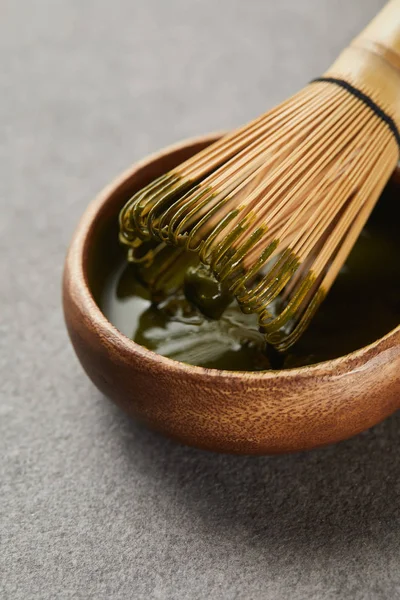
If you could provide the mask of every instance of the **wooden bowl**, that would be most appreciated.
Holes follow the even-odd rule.
[[[103,273],[106,264],[118,250],[117,237],[117,216],[122,205],[136,190],[200,150],[216,139],[216,135],[183,142],[158,153],[136,164],[104,190],[85,212],[74,235],[66,260],[63,284],[64,314],[71,340],[83,368],[96,386],[130,415],[142,420],[155,429],[187,444],[215,451],[250,454],[280,453],[308,449],[348,438],[370,427],[394,412],[400,405],[400,327],[370,345],[343,357],[308,367],[263,373],[226,371],[190,366],[161,356],[133,342],[117,330],[102,313],[95,300],[102,282],[98,267],[101,262]]]

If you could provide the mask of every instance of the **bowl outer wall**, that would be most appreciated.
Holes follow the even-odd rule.
[[[63,281],[63,302],[65,319],[72,344],[85,371],[96,386],[130,415],[142,420],[155,429],[184,443],[210,450],[243,454],[262,454],[279,453],[309,449],[351,437],[382,420],[400,407],[400,327],[368,346],[343,357],[308,367],[263,373],[222,371],[187,365],[161,356],[135,343],[117,330],[106,318],[97,305],[89,288],[88,269],[101,226],[114,218],[124,201],[136,190],[181,162],[219,137],[215,134],[182,142],[159,152],[134,165],[103,191],[90,205],[82,217],[73,237],[65,263]]]

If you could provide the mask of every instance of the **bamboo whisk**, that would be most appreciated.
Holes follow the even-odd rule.
[[[133,261],[152,261],[154,249],[146,251],[148,239],[158,241],[159,249],[168,243],[196,253],[213,274],[237,299],[243,311],[258,314],[260,328],[269,343],[284,351],[299,338],[335,279],[396,165],[399,157],[400,95],[400,0],[392,0],[366,29],[354,40],[322,78],[315,80],[294,96],[242,128],[229,134],[146,187],[128,201],[120,214],[120,240],[130,247],[128,258]]]

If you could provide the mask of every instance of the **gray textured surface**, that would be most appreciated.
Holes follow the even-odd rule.
[[[399,415],[351,441],[311,453],[277,458],[243,458],[212,455],[176,445],[132,423],[94,389],[82,372],[67,340],[60,308],[60,278],[65,249],[80,214],[95,193],[130,162],[162,146],[189,135],[237,125],[296,90],[327,67],[337,52],[383,3],[377,0],[281,0],[201,0],[3,0],[0,23],[0,151],[1,399],[0,444],[1,448],[0,597],[10,599],[243,599],[400,599]]]

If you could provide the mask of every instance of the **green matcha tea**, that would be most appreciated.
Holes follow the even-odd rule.
[[[398,231],[400,212],[400,188],[391,183],[380,200],[335,283],[306,332],[297,344],[283,355],[270,348],[265,348],[265,340],[258,331],[256,315],[244,315],[235,302],[205,280],[203,298],[195,297],[199,290],[193,284],[191,273],[201,274],[201,268],[193,270],[195,257],[183,257],[187,268],[184,281],[181,286],[175,282],[175,287],[170,294],[165,287],[158,297],[149,289],[147,272],[123,260],[115,264],[104,286],[99,303],[106,317],[123,333],[138,343],[162,355],[182,362],[211,368],[246,371],[256,371],[304,366],[347,354],[374,341],[396,327],[400,321],[400,235]]]

